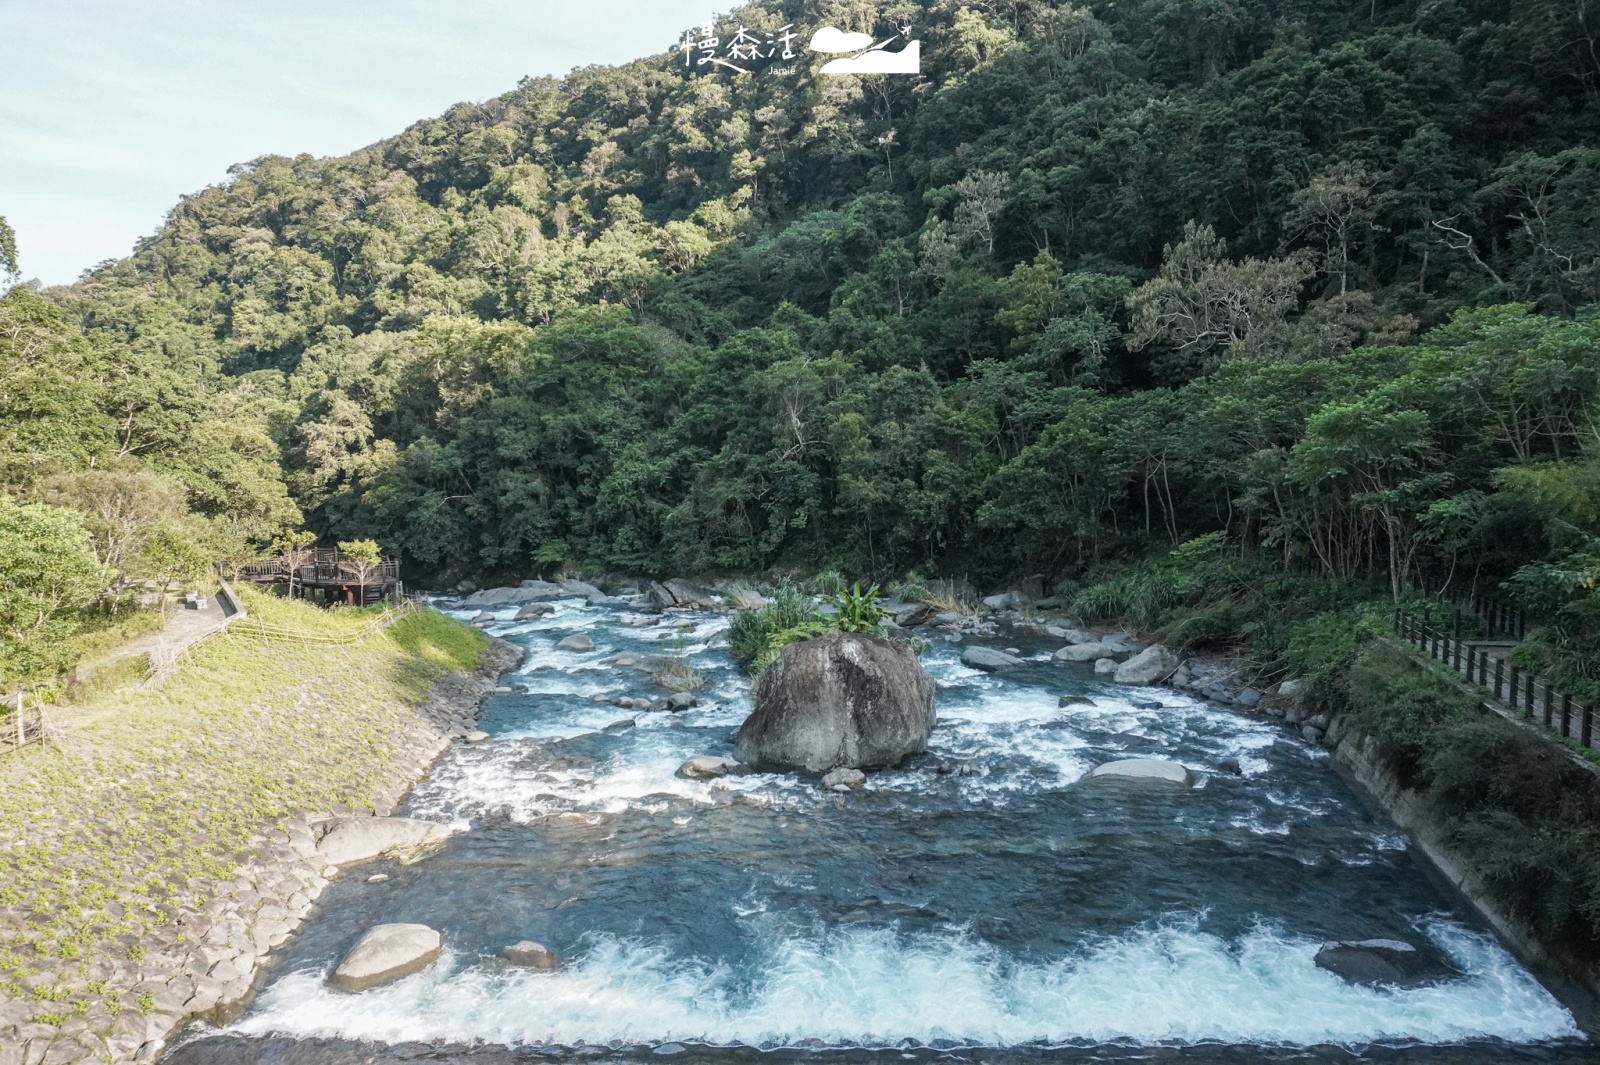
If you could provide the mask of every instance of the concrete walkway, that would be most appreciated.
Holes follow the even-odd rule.
[[[217,596],[208,596],[204,609],[192,609],[179,601],[171,607],[165,626],[159,631],[140,638],[120,648],[112,654],[93,664],[97,668],[133,655],[148,654],[153,675],[159,676],[171,670],[179,653],[185,648],[212,632],[225,627],[227,617]]]

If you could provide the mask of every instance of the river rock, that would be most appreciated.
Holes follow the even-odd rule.
[[[1324,943],[1315,956],[1315,964],[1351,983],[1419,987],[1436,984],[1459,974],[1443,954],[1431,946],[1422,948],[1403,941],[1388,939],[1370,939],[1361,941],[1340,941]]]
[[[705,589],[694,583],[681,578],[675,578],[665,582],[665,588],[673,595],[675,605],[681,608],[696,609],[706,609],[715,607],[716,603]]]
[[[507,961],[515,965],[545,971],[552,971],[559,967],[559,958],[553,951],[536,941],[524,940],[503,949],[500,955]]]
[[[1000,611],[1014,608],[1020,605],[1025,601],[1025,597],[1015,590],[985,597],[981,601],[985,607],[993,611]]]
[[[560,582],[560,588],[568,596],[581,597],[591,602],[610,598],[603,591],[591,584],[575,579],[565,579]]]
[[[688,709],[697,705],[697,698],[690,692],[676,692],[666,697],[666,708],[674,712]]]
[[[520,608],[515,616],[515,621],[525,621],[537,619],[555,612],[555,607],[548,602],[529,603]]]
[[[1189,786],[1193,785],[1193,776],[1187,768],[1179,763],[1162,759],[1136,758],[1110,762],[1096,767],[1086,774],[1086,778],[1108,778],[1158,781]]]
[[[1072,644],[1057,651],[1054,656],[1055,661],[1075,663],[1090,662],[1111,656],[1111,650],[1099,642]]]
[[[1113,654],[1132,654],[1143,650],[1145,645],[1133,639],[1127,633],[1117,632],[1101,637],[1100,642],[1107,646]]]
[[[1150,685],[1164,680],[1176,670],[1179,664],[1178,657],[1162,645],[1156,644],[1147,648],[1121,664],[1114,673],[1114,679],[1117,683],[1131,685]]]
[[[1254,688],[1245,688],[1235,696],[1235,701],[1240,707],[1251,708],[1260,703],[1263,694]]]
[[[1096,705],[1093,699],[1079,695],[1061,695],[1058,701],[1058,707],[1063,707],[1073,705],[1083,705],[1092,706]]]
[[[636,727],[636,719],[628,718],[613,722],[603,727],[601,731],[608,734],[615,734],[627,731]]]
[[[595,647],[593,640],[587,635],[579,633],[566,637],[556,644],[558,649],[584,653],[593,651]]]
[[[1046,632],[1050,635],[1062,640],[1069,645],[1092,643],[1099,643],[1098,639],[1090,633],[1081,629],[1073,627],[1047,626]]]
[[[387,817],[352,817],[338,819],[318,845],[317,852],[326,864],[343,866],[369,860],[385,854],[410,854],[448,839],[451,833],[447,826],[434,822],[407,818]]]
[[[843,767],[831,770],[822,777],[821,785],[824,789],[832,790],[842,786],[847,790],[859,787],[866,782],[866,775],[858,769]]]
[[[908,628],[926,623],[932,615],[933,611],[931,606],[925,603],[916,603],[905,606],[894,614],[894,621],[897,626],[904,628]]]
[[[1024,660],[1006,652],[982,646],[974,646],[966,649],[961,656],[962,663],[970,667],[987,672],[995,672],[1015,668],[1024,664]]]
[[[717,756],[700,755],[692,757],[682,763],[676,772],[677,777],[687,779],[713,779],[727,776],[739,763],[733,760]]]
[[[1098,675],[1109,675],[1114,674],[1118,666],[1117,660],[1108,657],[1095,660],[1094,665],[1094,672]]]
[[[438,958],[441,947],[441,934],[427,925],[396,923],[379,925],[369,929],[343,959],[329,980],[329,985],[340,991],[357,992],[392,982],[421,970]]]
[[[490,734],[485,731],[479,730],[475,730],[467,732],[464,738],[468,744],[480,744],[490,739]]]
[[[755,711],[744,721],[735,740],[739,760],[753,765],[794,767],[818,773],[837,767],[893,766],[912,755],[923,753],[935,721],[935,684],[910,648],[872,635],[835,630],[817,638],[789,643],[763,674],[755,694]]]

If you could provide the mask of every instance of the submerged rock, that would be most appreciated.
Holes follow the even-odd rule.
[[[894,766],[911,755],[923,753],[936,718],[934,704],[935,684],[910,648],[872,635],[834,631],[822,636],[788,644],[763,675],[755,693],[755,709],[738,730],[735,749],[741,761],[752,765],[797,768],[819,773],[838,767]]]
[[[636,727],[636,721],[630,717],[613,722],[603,727],[601,731],[604,733],[613,734],[624,732]]]
[[[1018,667],[1024,664],[1024,660],[1009,653],[982,646],[974,646],[966,649],[961,656],[961,662],[967,666],[988,672],[995,672]]]
[[[1114,680],[1118,683],[1132,685],[1148,685],[1158,683],[1174,673],[1180,664],[1176,656],[1161,644],[1154,644],[1121,664],[1114,673]]]
[[[442,943],[440,933],[426,925],[396,923],[379,925],[369,929],[345,956],[328,981],[336,990],[356,992],[389,983],[421,970],[438,958]]]
[[[596,646],[591,638],[584,634],[576,634],[564,638],[556,644],[557,648],[582,653],[592,652]]]
[[[731,759],[717,756],[700,755],[691,757],[680,765],[676,772],[677,777],[688,779],[714,779],[727,776],[739,763]]]
[[[318,853],[326,864],[342,866],[373,859],[385,854],[408,855],[448,839],[451,833],[448,827],[439,823],[407,818],[382,817],[339,818],[318,845]]]
[[[520,608],[515,616],[515,621],[524,621],[533,620],[553,613],[555,609],[550,603],[539,602],[525,605]]]
[[[825,789],[835,789],[839,787],[849,790],[860,786],[866,782],[866,775],[858,769],[842,767],[831,770],[822,777],[821,786]]]
[[[1315,956],[1315,964],[1351,983],[1419,987],[1432,985],[1449,979],[1459,973],[1443,954],[1431,946],[1422,948],[1403,941],[1387,939],[1370,939],[1361,941],[1340,941],[1324,943]]]
[[[1115,778],[1119,779],[1160,781],[1188,786],[1193,785],[1193,777],[1188,768],[1179,763],[1162,759],[1135,758],[1116,761],[1097,766],[1086,775],[1085,779]]]
[[[1073,705],[1085,705],[1092,706],[1097,705],[1093,699],[1079,695],[1061,695],[1058,701],[1058,707],[1063,707]]]
[[[533,941],[525,940],[502,949],[501,956],[507,961],[515,965],[549,972],[559,967],[559,958],[553,951],[541,944]]]

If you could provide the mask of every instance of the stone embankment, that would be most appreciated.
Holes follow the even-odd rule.
[[[398,719],[399,728],[384,737],[395,745],[388,757],[372,766],[382,777],[374,781],[372,811],[339,809],[284,819],[258,835],[232,871],[232,879],[188,884],[191,898],[205,900],[141,934],[122,936],[121,948],[77,969],[64,958],[46,958],[34,950],[30,975],[0,992],[0,1065],[65,1065],[76,1061],[153,1062],[176,1032],[194,1018],[222,1024],[238,1014],[254,991],[270,953],[292,936],[343,863],[355,862],[373,850],[437,842],[443,826],[425,826],[416,839],[377,840],[360,823],[389,813],[446,747],[474,730],[480,700],[523,655],[519,647],[494,639],[471,671],[443,673]],[[15,956],[29,956],[14,940],[6,948]],[[27,905],[8,907],[22,918]]]

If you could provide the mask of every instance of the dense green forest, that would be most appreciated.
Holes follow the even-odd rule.
[[[909,24],[924,46],[921,76],[817,76],[808,57],[791,72],[705,73],[675,53],[523,83],[340,159],[261,157],[182,202],[130,258],[101,265],[67,288],[14,287],[0,302],[0,480],[12,493],[0,522],[67,522],[62,558],[92,547],[102,586],[191,571],[206,560],[248,557],[303,523],[325,542],[371,538],[439,581],[571,569],[718,572],[831,567],[867,579],[966,573],[982,584],[1040,572],[1052,581],[1093,579],[1197,539],[1252,563],[1407,588],[1498,588],[1544,610],[1588,616],[1600,551],[1600,13],[1572,0],[1106,0],[1081,6],[1047,0],[776,0],[739,8],[728,23],[875,30]]]

